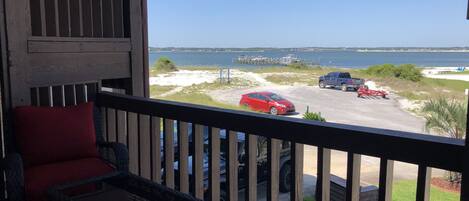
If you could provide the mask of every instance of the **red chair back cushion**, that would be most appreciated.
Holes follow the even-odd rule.
[[[98,153],[96,145],[96,138],[93,117],[93,103],[86,103],[75,106],[67,107],[38,107],[28,106],[15,108],[14,113],[15,136],[26,167],[62,161],[91,157],[98,157]]]

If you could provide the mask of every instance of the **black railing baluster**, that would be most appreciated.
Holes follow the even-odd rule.
[[[429,201],[430,195],[430,188],[431,172],[431,168],[425,166],[419,165],[418,168],[417,188],[416,195],[416,200],[419,201]]]
[[[394,161],[390,160],[388,160],[385,158],[381,158],[380,161],[379,185],[379,196],[378,194],[379,201],[391,201],[392,199],[392,191],[393,177]]]

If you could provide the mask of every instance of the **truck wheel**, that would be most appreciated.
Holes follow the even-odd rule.
[[[275,115],[279,114],[278,113],[278,112],[277,108],[273,107],[271,107],[270,110],[270,114]]]
[[[279,188],[280,192],[285,193],[290,191],[291,175],[291,167],[289,163],[290,162],[288,162],[284,164],[280,171],[279,184]]]
[[[347,89],[348,89],[346,84],[342,84],[341,87],[342,92],[343,91],[347,91]]]
[[[324,82],[325,81],[320,81],[319,84],[320,89],[321,88],[325,88],[326,86]]]

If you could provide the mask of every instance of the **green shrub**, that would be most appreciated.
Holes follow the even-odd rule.
[[[313,112],[309,112],[309,107],[308,105],[307,110],[303,115],[303,119],[316,121],[325,122],[326,122],[326,119],[322,117],[320,112],[318,113]]]
[[[381,65],[375,65],[368,68],[365,71],[367,74],[379,76],[386,77],[394,77],[395,75],[396,68],[394,65],[390,64],[385,64]]]
[[[401,79],[408,80],[416,82],[421,80],[422,78],[421,70],[415,67],[415,65],[409,64],[404,64],[397,67],[396,74],[395,76]]]
[[[384,64],[382,65],[377,65],[371,66],[365,70],[363,71],[366,73],[370,75],[382,77],[393,77],[405,80],[408,80],[416,82],[420,81],[423,77],[420,70],[415,65],[411,64],[405,64],[397,66],[396,66],[392,64]]]
[[[176,66],[169,58],[165,57],[160,57],[156,63],[154,65],[157,71],[162,71],[167,72],[176,71],[178,70]]]

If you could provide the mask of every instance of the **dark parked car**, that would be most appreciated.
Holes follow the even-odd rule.
[[[290,157],[290,142],[281,142],[280,159],[279,188],[280,192],[290,192],[290,178],[291,172]],[[257,141],[257,167],[258,183],[266,181],[268,178],[267,143],[267,139],[263,137],[259,137]],[[245,163],[247,158],[244,151],[246,142],[244,133],[237,133],[238,145],[238,161],[239,165],[238,172],[239,177],[238,188],[241,189],[245,189],[246,183],[244,176],[247,170]],[[220,133],[221,144],[220,151],[221,149],[220,158],[220,177],[221,187],[226,186],[226,173],[225,168],[227,155],[225,151],[226,150],[227,142],[226,130],[221,130]],[[204,154],[203,158],[204,178],[204,187],[207,191],[208,185],[209,173],[208,146],[209,148],[208,129],[206,126],[204,132]],[[189,156],[188,163],[189,174],[192,175],[192,156]],[[221,190],[222,201],[226,195],[224,187]],[[178,163],[176,160],[174,168],[178,172]],[[179,180],[176,178],[176,185],[177,184]],[[180,174],[175,173],[176,177]]]
[[[294,104],[282,97],[274,93],[270,92],[254,92],[242,95],[241,99],[239,104],[242,106],[246,106],[252,110],[257,111],[269,113],[273,115],[286,114],[291,112],[295,112],[295,108]]]
[[[358,90],[360,86],[364,85],[364,80],[362,79],[356,78],[352,78],[349,72],[332,72],[320,77],[319,80],[319,87],[322,88],[331,87],[335,88],[339,86],[342,91],[346,91],[349,89],[353,89],[354,91]]]

